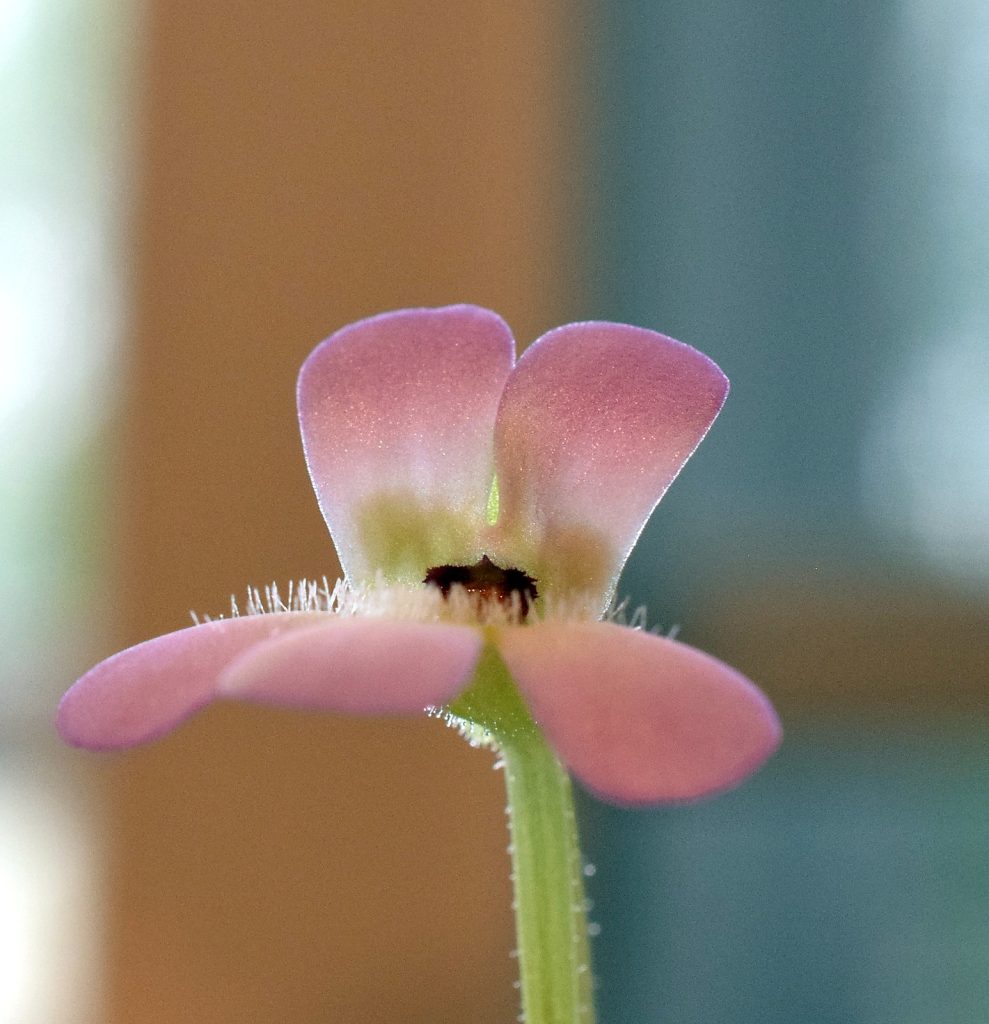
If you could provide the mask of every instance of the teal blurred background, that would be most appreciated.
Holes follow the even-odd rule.
[[[789,731],[778,758],[740,791],[703,806],[638,815],[583,803],[590,856],[622,870],[591,880],[601,932],[597,947],[602,1021],[612,1024],[654,1021],[737,1024],[912,1024],[985,1020],[989,1010],[989,731],[985,726],[989,656],[989,10],[977,3],[713,3],[598,5],[588,81],[594,116],[587,314],[650,325],[703,348],[726,369],[733,391],[716,426],[656,512],[624,574],[625,591],[661,624],[747,670],[778,702]]]

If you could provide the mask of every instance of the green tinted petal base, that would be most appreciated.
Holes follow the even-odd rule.
[[[471,564],[479,559],[478,540],[481,531],[478,519],[469,512],[451,509],[447,502],[426,503],[414,493],[403,491],[384,491],[363,502],[355,516],[358,538],[365,565],[371,567],[388,583],[420,584],[428,567],[442,564]]]

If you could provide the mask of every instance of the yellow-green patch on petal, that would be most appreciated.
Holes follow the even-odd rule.
[[[591,599],[602,613],[613,599],[617,582],[615,549],[604,534],[590,526],[572,522],[556,521],[547,525],[544,531],[519,535],[495,530],[490,535],[491,555],[499,564],[517,566],[536,578],[540,595],[547,597],[583,596]]]
[[[360,503],[354,514],[359,547],[369,571],[368,579],[378,573],[386,583],[421,584],[428,568],[443,564],[473,564],[482,554],[478,548],[479,528],[476,512],[458,511],[443,503],[427,504],[411,491],[387,491],[376,494]]]

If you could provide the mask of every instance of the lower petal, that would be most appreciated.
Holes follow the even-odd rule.
[[[691,801],[734,787],[755,771],[774,752],[781,738],[780,724],[766,697],[747,679],[719,661],[688,646],[651,634],[609,623],[546,623],[500,630],[498,641],[500,652],[538,724],[571,772],[593,793],[611,802],[631,806]]]
[[[64,696],[58,710],[57,729],[65,740],[74,745],[95,750],[123,749],[160,738],[211,701],[215,695],[217,679],[224,668],[247,649],[301,627],[309,627],[322,616],[308,613],[280,613],[215,620],[158,637],[113,655],[82,676]]]
[[[468,684],[476,666],[483,640],[480,630],[460,625],[356,617],[337,619],[287,636],[247,652],[225,671],[218,687],[223,696],[299,708],[368,715],[420,713],[428,707],[446,705]]]

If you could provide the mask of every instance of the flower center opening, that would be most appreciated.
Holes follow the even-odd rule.
[[[484,555],[479,562],[469,566],[457,565],[440,565],[428,569],[423,583],[439,588],[445,599],[449,597],[452,588],[460,586],[467,594],[476,596],[480,612],[486,602],[494,601],[511,609],[517,608],[520,620],[524,620],[537,595],[536,579],[519,568],[501,568]]]

